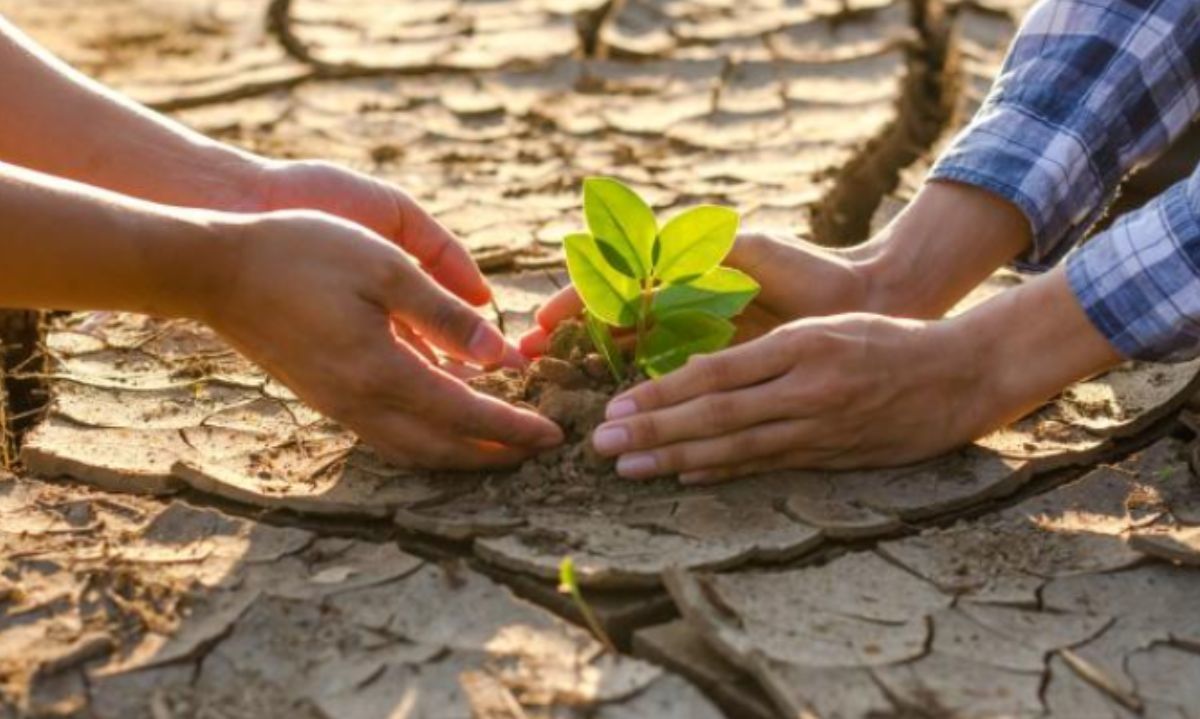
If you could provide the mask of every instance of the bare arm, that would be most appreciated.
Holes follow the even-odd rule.
[[[0,160],[143,199],[170,205],[229,210],[253,209],[258,197],[256,179],[265,164],[260,158],[209,139],[143,107],[100,85],[58,60],[0,17],[0,74],[4,111],[0,113]]]
[[[359,225],[313,211],[237,214],[162,206],[0,162],[0,306],[113,309],[201,319],[317,409],[341,421],[395,462],[462,468],[516,463],[536,449],[560,442],[562,434],[551,421],[474,392],[439,367],[429,348],[434,346],[455,357],[485,365],[501,361],[507,350],[502,335],[464,302],[423,272],[398,245]]]

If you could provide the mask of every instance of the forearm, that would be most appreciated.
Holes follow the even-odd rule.
[[[213,296],[222,278],[217,263],[227,241],[217,227],[230,227],[231,218],[208,212],[181,210],[139,201],[87,186],[0,163],[0,303],[0,307],[121,310],[168,316],[202,317],[201,298]]]
[[[1089,320],[1071,289],[1064,268],[1060,267],[1017,288],[1003,293],[965,314],[942,322],[949,343],[940,354],[959,367],[974,367],[978,392],[972,393],[969,408],[973,415],[964,419],[979,432],[990,430],[1025,415],[1072,383],[1116,366],[1124,360]]]
[[[1200,111],[1200,19],[1200,6],[1193,0],[1161,0],[1151,3],[1106,3],[1083,0],[1045,0],[1028,14],[985,104],[930,171],[933,178],[958,181],[985,188],[1021,208],[1033,228],[1033,241],[1021,261],[1046,268],[1056,264],[1096,223],[1115,194],[1123,176],[1162,153]]]
[[[233,211],[255,209],[256,174],[261,171],[262,161],[250,154],[216,142],[144,108],[94,82],[60,62],[0,17],[0,81],[4,110],[0,114],[0,160],[157,203]]]
[[[928,319],[939,317],[996,270],[1028,247],[1031,239],[1029,223],[1015,206],[984,190],[953,182],[933,182],[926,185],[907,208],[884,230],[869,242],[847,253],[866,286],[864,311],[892,316]]]

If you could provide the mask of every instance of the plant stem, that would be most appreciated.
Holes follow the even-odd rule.
[[[647,322],[650,317],[654,290],[653,279],[648,278],[643,281],[641,293],[641,300],[636,323],[635,349],[635,361],[632,365],[631,372],[635,373],[638,363],[636,359],[639,357],[647,327]]]

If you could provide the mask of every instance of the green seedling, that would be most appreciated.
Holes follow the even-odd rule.
[[[613,654],[617,653],[615,646],[600,624],[591,608],[584,598],[578,584],[573,560],[569,555],[560,560],[559,575],[560,582],[558,588],[559,592],[570,596],[593,635]]]
[[[689,208],[659,227],[652,209],[634,191],[612,178],[586,178],[583,187],[584,213],[589,232],[570,234],[564,241],[569,276],[586,307],[586,327],[600,354],[604,356],[618,381],[627,376],[626,361],[613,337],[614,328],[633,331],[635,339],[632,365],[651,377],[658,377],[683,365],[691,355],[718,351],[730,343],[736,330],[730,320],[739,314],[759,292],[759,285],[746,274],[720,264],[733,247],[740,219],[738,213],[726,207],[706,205]]]

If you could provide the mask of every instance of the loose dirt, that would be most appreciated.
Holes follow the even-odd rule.
[[[473,387],[514,404],[531,408],[558,423],[568,438],[562,446],[529,459],[514,473],[497,476],[486,484],[490,498],[507,504],[554,507],[567,504],[583,510],[628,503],[633,497],[644,498],[672,495],[678,491],[676,483],[668,478],[639,482],[622,479],[615,473],[614,462],[596,453],[591,442],[592,431],[603,422],[606,404],[620,390],[633,382],[618,384],[606,362],[595,350],[582,324],[572,321],[561,324],[552,335],[546,356],[536,359],[526,371],[507,370],[483,375],[470,381]]]

